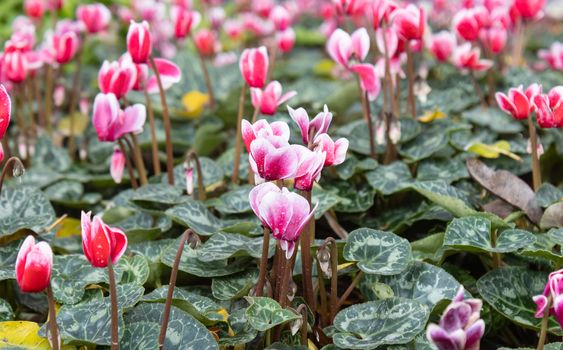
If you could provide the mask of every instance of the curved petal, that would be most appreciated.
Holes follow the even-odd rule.
[[[10,97],[4,85],[0,84],[0,140],[4,137],[10,122],[11,112],[11,102]]]
[[[107,231],[111,241],[111,256],[113,264],[117,264],[118,261],[125,252],[127,247],[128,240],[127,237],[123,231],[117,228],[112,228],[106,225],[106,233]]]
[[[143,127],[145,123],[146,117],[146,109],[144,105],[140,104],[136,104],[126,108],[123,115],[123,123],[117,131],[118,137],[120,137],[128,133],[132,133],[137,134],[143,132]]]
[[[369,35],[366,28],[360,28],[352,33],[351,38],[351,42],[353,51],[357,58],[361,61],[363,61],[369,52],[370,46],[370,40]]]
[[[106,229],[105,225],[99,216],[95,216],[92,222],[91,229],[90,239],[88,243],[87,247],[89,254],[87,257],[93,267],[106,267],[108,263],[108,259],[110,258],[111,249],[111,245],[110,238]]]
[[[303,142],[306,146],[308,144],[309,132],[309,118],[307,113],[305,109],[301,107],[296,110],[287,105],[287,107],[289,114],[292,119],[298,126],[300,130]]]
[[[279,180],[293,177],[298,168],[298,155],[294,148],[290,146],[285,146],[280,148],[271,150],[265,155],[264,164],[264,169],[263,174],[259,174],[267,181]]]
[[[259,215],[270,229],[275,239],[283,239],[285,233],[288,225],[289,225],[293,214],[293,208],[286,197],[287,188],[283,188],[281,192],[270,192],[264,195],[259,206]]]
[[[92,122],[100,141],[115,141],[117,138],[113,131],[120,112],[120,108],[119,103],[116,97],[113,93],[105,94],[100,93],[96,97],[94,102]]]
[[[259,219],[264,222],[264,221],[260,215],[259,207],[262,200],[267,193],[272,192],[281,192],[278,186],[270,182],[266,182],[257,186],[256,186],[250,191],[249,196],[249,202],[252,209]]]

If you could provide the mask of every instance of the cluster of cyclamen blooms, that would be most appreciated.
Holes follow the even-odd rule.
[[[348,147],[348,140],[343,138],[334,141],[327,133],[332,119],[332,115],[325,104],[324,110],[311,120],[303,108],[294,109],[288,107],[290,116],[297,124],[301,132],[301,138],[305,146],[289,143],[290,133],[288,124],[280,120],[270,123],[263,118],[252,124],[245,120],[242,121],[242,136],[249,155],[249,161],[257,183],[261,183],[251,191],[249,199],[252,208],[264,226],[269,228],[276,239],[280,240],[280,246],[285,252],[288,259],[292,256],[296,242],[304,226],[310,219],[313,214],[306,199],[284,187],[280,188],[269,181],[294,179],[294,189],[310,192],[315,182],[319,180],[323,168],[340,164],[344,161]]]

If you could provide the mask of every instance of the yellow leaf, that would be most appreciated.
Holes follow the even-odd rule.
[[[69,237],[81,234],[81,221],[74,218],[67,217],[61,221],[56,232],[56,237]]]
[[[180,113],[183,116],[190,118],[196,118],[200,117],[203,111],[205,106],[209,103],[209,95],[205,93],[198,91],[194,90],[187,93],[182,97],[182,103],[185,109],[185,110]]]
[[[479,142],[475,142],[467,147],[467,151],[475,153],[482,157],[486,158],[493,159],[499,158],[501,154],[509,157],[520,162],[521,158],[517,155],[511,152],[510,151],[510,143],[504,140],[502,140],[490,145]]]
[[[346,263],[338,265],[337,270],[339,271],[344,269],[355,264],[356,263],[350,262],[348,263]]]
[[[0,322],[0,348],[13,346],[26,349],[43,350],[43,349],[47,350],[51,349],[50,345],[47,339],[41,337],[37,334],[40,328],[38,324],[34,322],[24,321],[7,321],[5,322]]]
[[[437,109],[436,109],[432,111],[427,111],[422,115],[417,118],[420,122],[424,123],[428,123],[433,121],[445,118],[446,116],[444,113]]]
[[[89,117],[81,113],[77,112],[73,114],[74,118],[74,127],[73,125],[74,135],[77,136],[82,135],[85,131],[90,121]],[[66,136],[70,136],[71,124],[71,119],[70,115],[60,119],[57,125],[57,129]]]
[[[318,350],[318,349],[314,343],[311,339],[308,339],[308,349],[311,350]]]
[[[322,59],[314,66],[313,70],[315,74],[322,76],[330,76],[333,70],[335,65],[334,61],[327,59]]]
[[[227,322],[229,317],[229,314],[227,310],[223,308],[221,308],[217,313],[221,315],[223,318],[223,322]]]

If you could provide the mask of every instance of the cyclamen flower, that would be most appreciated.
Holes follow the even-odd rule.
[[[483,302],[479,299],[464,299],[464,290],[462,285],[449,306],[445,310],[440,319],[439,325],[431,323],[427,329],[427,339],[432,343],[440,350],[478,350],[480,346],[480,342],[485,330],[485,323],[480,317],[480,312]]]
[[[265,138],[276,139],[278,144],[284,142],[288,143],[290,135],[290,130],[288,124],[282,121],[278,121],[271,123],[264,119],[259,120],[252,124],[243,118],[241,128],[241,134],[247,150],[250,154],[250,146],[253,141],[258,138]]]
[[[65,64],[69,62],[74,58],[80,47],[80,39],[76,31],[73,30],[72,23],[68,23],[68,27],[61,26],[55,33],[51,35],[49,43],[49,49],[54,60],[59,64]]]
[[[250,165],[252,170],[257,177],[258,182],[263,180],[268,181],[281,180],[294,177],[299,165],[299,156],[295,145],[291,145],[287,142],[282,141],[280,138],[272,137],[267,138],[258,138],[251,142],[250,146],[249,159]]]
[[[476,71],[482,71],[487,70],[492,67],[493,63],[491,60],[485,59],[480,59],[480,48],[472,48],[470,43],[466,43],[455,48],[452,58],[453,64],[458,68],[463,70]]]
[[[4,85],[0,84],[0,141],[4,136],[10,123],[11,115],[11,100],[9,95]]]
[[[283,31],[287,29],[291,24],[291,16],[288,10],[284,7],[280,5],[276,5],[272,10],[269,15],[270,19],[274,25],[275,29],[279,31]]]
[[[165,91],[181,80],[181,71],[179,67],[173,62],[162,58],[155,58],[154,60],[156,68],[158,71],[160,76],[162,87]],[[155,75],[152,75],[146,82],[147,93],[152,94],[160,92],[157,79]]]
[[[119,99],[124,96],[133,88],[135,83],[137,80],[137,69],[131,60],[122,60],[110,62],[106,60],[100,69],[98,75],[98,84],[102,93],[113,93]]]
[[[113,93],[105,94],[101,93],[96,96],[94,103],[92,121],[98,135],[98,139],[101,141],[111,142],[115,141],[128,133],[133,133],[137,134],[142,132],[146,117],[146,110],[144,105],[138,104],[128,107],[124,111],[120,108],[119,103],[116,97]]]
[[[206,57],[210,57],[214,55],[220,48],[220,44],[216,35],[213,31],[206,29],[201,29],[194,37],[194,43],[196,47],[200,54]]]
[[[146,63],[150,56],[152,51],[152,37],[149,28],[148,22],[144,21],[141,23],[131,21],[127,35],[127,49],[134,63],[140,64],[142,63]]]
[[[533,102],[536,108],[536,116],[539,126],[543,128],[563,128],[563,86],[556,86],[550,90],[548,94],[538,94],[533,98]]]
[[[249,87],[254,88],[263,88],[265,85],[268,69],[269,61],[267,50],[265,46],[262,46],[258,48],[246,49],[242,52],[239,63],[239,67],[242,75]]]
[[[524,92],[522,84],[516,88],[509,89],[508,96],[501,92],[497,92],[495,95],[497,103],[502,110],[509,114],[514,118],[520,120],[528,118],[535,108],[533,100],[535,96],[541,93],[541,86],[537,84],[531,84]]]
[[[385,31],[381,27],[376,32],[376,43],[378,50],[385,55],[386,47],[388,52],[388,57],[392,57],[396,54],[399,47],[399,39],[396,32],[394,28],[388,27]],[[385,38],[383,35],[384,31],[385,33]]]
[[[282,85],[277,81],[271,81],[264,89],[254,88],[251,89],[251,96],[252,104],[255,108],[259,108],[261,113],[267,115],[273,115],[277,112],[277,107],[284,103],[297,94],[297,91],[291,91],[286,93],[282,95]]]
[[[448,60],[456,46],[456,40],[455,36],[450,32],[446,31],[442,31],[432,36],[428,47],[431,52],[434,56],[439,62],[445,62]]]
[[[364,92],[368,94],[368,99],[372,101],[376,99],[381,89],[381,83],[376,70],[375,66],[370,64],[356,64],[350,68],[353,72],[357,73],[360,79],[360,86]]]
[[[82,211],[81,215],[82,243],[84,254],[93,267],[102,268],[107,267],[110,258],[113,265],[116,264],[124,253],[127,247],[127,237],[121,229],[113,228],[104,223],[99,215],[91,219],[91,212],[86,213]]]
[[[563,44],[560,42],[553,42],[549,49],[543,49],[538,51],[538,57],[546,62],[552,69],[557,70],[563,70]]]
[[[400,8],[395,10],[392,17],[393,27],[397,32],[400,37],[407,41],[414,40],[421,40],[424,34],[426,25],[426,18],[424,9],[411,4],[404,8]]]
[[[543,318],[546,311],[551,315],[554,315],[558,323],[563,327],[563,269],[550,273],[547,284],[545,286],[543,294],[534,296],[533,299],[537,306],[535,317],[538,318]],[[548,311],[547,309],[549,304],[551,304]]]
[[[100,3],[92,4],[78,6],[76,13],[76,17],[81,21],[85,28],[89,33],[97,33],[107,29],[111,20],[111,13],[109,9],[104,5]]]
[[[310,133],[314,131],[314,138],[323,133],[327,132],[331,123],[333,115],[328,109],[327,105],[325,104],[322,112],[320,112],[310,121],[307,111],[303,108],[299,108],[295,110],[289,106],[287,107],[290,116],[295,122],[298,126],[301,132],[301,135],[304,145],[308,145],[310,138]]]
[[[48,243],[44,242],[35,243],[33,236],[28,236],[24,241],[17,255],[15,267],[16,280],[21,291],[27,293],[37,293],[42,291],[48,287],[51,277],[53,261],[53,254],[51,248]]]
[[[291,28],[288,28],[284,30],[276,33],[276,36],[277,46],[280,51],[284,53],[290,53],[293,48],[295,43],[296,37],[295,31]]]
[[[389,23],[389,19],[393,12],[398,6],[394,1],[390,0],[375,0],[371,3],[370,10],[371,16],[374,29],[379,29],[382,21]]]
[[[24,11],[26,15],[27,16],[34,19],[41,19],[43,16],[46,9],[45,1],[41,0],[25,0],[24,3]]]
[[[296,243],[304,227],[313,217],[316,206],[312,211],[306,199],[296,193],[291,192],[285,187],[281,189],[271,183],[265,183],[255,187],[250,191],[249,198],[251,207],[264,226],[270,229],[274,238],[280,241],[280,247],[285,253],[287,259],[290,259],[295,250]]]
[[[364,28],[360,28],[350,35],[338,27],[331,35],[327,42],[326,48],[332,59],[342,66],[348,68],[351,60],[353,57],[358,61],[363,61],[369,52],[370,44],[370,39],[366,29]]]
[[[329,166],[338,165],[344,162],[349,145],[349,141],[345,138],[341,138],[336,141],[333,141],[328,134],[324,133],[317,136],[314,141],[315,146],[314,151],[324,151],[326,155],[324,166],[329,167]]]
[[[477,12],[473,9],[467,9],[463,8],[457,12],[453,19],[453,27],[456,33],[462,38],[468,41],[474,41],[478,39],[479,30],[481,29],[481,25],[477,17]]]
[[[507,30],[501,26],[496,26],[494,27],[486,28],[482,29],[479,33],[479,37],[484,47],[488,49],[491,53],[495,54],[499,54],[504,48],[506,44],[508,35]]]
[[[23,81],[27,78],[29,71],[29,66],[26,54],[22,51],[13,49],[14,50],[6,50],[1,57],[0,66],[0,70],[5,77],[10,81],[15,83],[19,83]]]
[[[125,156],[119,147],[116,147],[113,154],[111,158],[110,173],[115,183],[119,184],[122,180],[125,164],[126,161]]]
[[[295,175],[294,184],[295,189],[311,192],[314,182],[318,182],[326,159],[326,153],[320,150],[314,151],[309,150],[307,147],[301,146],[295,146],[298,152],[299,164]]]
[[[516,10],[520,16],[521,16],[525,19],[534,19],[540,15],[543,7],[545,3],[545,0],[514,0],[513,6]]]
[[[172,17],[174,25],[174,34],[176,38],[181,39],[186,37],[190,35],[192,30],[193,29],[198,26],[201,21],[201,15],[199,12],[190,10],[179,6],[174,6],[172,10]]]

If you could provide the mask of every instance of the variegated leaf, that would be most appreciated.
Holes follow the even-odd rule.
[[[31,187],[16,186],[18,187],[5,187],[0,194],[0,237],[6,236],[25,228],[30,229],[36,232],[49,226],[55,220],[55,212],[51,204],[45,195],[38,189]]]
[[[369,184],[376,190],[384,195],[389,195],[407,188],[413,179],[409,169],[405,163],[397,161],[387,165],[380,165],[374,170],[366,173],[366,178]]]
[[[224,224],[207,209],[203,203],[192,199],[188,199],[183,203],[175,206],[167,210],[166,213],[171,219],[179,224],[193,229],[197,234],[205,236],[210,236],[218,232]]]
[[[213,278],[211,286],[212,292],[214,297],[220,300],[228,300],[241,298],[247,295],[251,288],[257,283],[258,277],[258,269],[251,269],[230,276]]]
[[[12,320],[14,317],[14,313],[10,304],[5,300],[0,298],[0,322]]]
[[[248,321],[253,328],[259,331],[265,331],[283,323],[300,318],[301,316],[290,310],[282,308],[275,300],[265,297],[246,297],[246,299],[250,305],[247,309],[245,314]]]
[[[134,322],[126,324],[123,336],[120,340],[119,348],[123,350],[150,349],[156,350],[159,346],[158,341],[159,333],[160,335],[161,324],[154,322],[140,321],[142,322]]]
[[[250,256],[256,258],[260,258],[262,254],[263,237],[251,238],[239,234],[217,233],[210,237],[197,251],[199,260],[205,262],[218,261],[227,259],[234,256]],[[276,242],[272,237],[269,241],[269,253],[268,257],[272,257],[275,251],[275,246]]]

